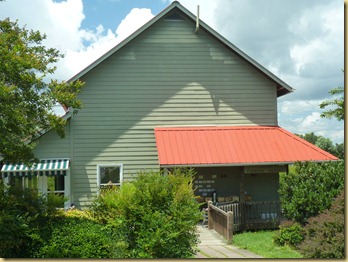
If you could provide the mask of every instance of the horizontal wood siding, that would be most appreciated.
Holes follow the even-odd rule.
[[[159,168],[153,128],[157,126],[208,125],[273,125],[277,124],[276,107],[276,88],[274,83],[267,79],[259,72],[203,30],[194,33],[195,24],[186,20],[176,21],[162,19],[107,59],[83,76],[81,80],[87,83],[79,98],[84,102],[84,109],[72,119],[73,129],[73,153],[74,165],[72,186],[74,190],[76,204],[83,206],[96,191],[97,183],[96,164],[122,163],[124,168],[124,180],[132,180],[139,170]]]
[[[65,136],[64,138],[60,138],[60,136],[53,130],[51,130],[45,134],[36,141],[35,141],[37,144],[35,150],[34,148],[34,153],[36,157],[40,159],[47,158],[70,158],[70,145],[69,141],[70,137],[69,128],[69,124],[68,124],[65,129]]]

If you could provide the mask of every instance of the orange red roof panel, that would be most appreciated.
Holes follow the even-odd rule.
[[[246,165],[292,163],[298,161],[313,161],[317,162],[338,160],[338,158],[306,141],[278,126],[233,126],[217,127],[208,126],[204,127],[159,127],[154,129],[160,166],[178,166],[183,165],[187,166],[202,165]]]

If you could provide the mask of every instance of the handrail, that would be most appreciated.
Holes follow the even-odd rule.
[[[227,243],[231,243],[232,242],[233,232],[233,212],[230,211],[226,212],[219,208],[214,206],[210,200],[208,203],[208,227],[209,229],[213,229],[218,233],[224,237],[225,237]]]
[[[234,231],[239,231],[247,229],[253,229],[251,230],[260,229],[273,228],[277,228],[280,222],[281,218],[281,201],[259,201],[258,202],[254,202],[222,203],[220,206],[218,203],[217,207],[225,212],[232,211],[234,215]]]

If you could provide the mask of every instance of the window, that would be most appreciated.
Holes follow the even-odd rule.
[[[64,192],[65,188],[64,181],[65,177],[61,175],[57,175],[59,176],[53,176],[47,177],[47,185],[48,193],[54,193],[57,195],[64,196]]]
[[[115,164],[113,165],[98,165],[97,168],[97,184],[99,189],[107,188],[111,186],[120,186],[122,181],[123,168],[122,164]]]
[[[65,196],[65,176],[61,175],[56,175],[58,176],[48,176],[47,179],[47,189],[48,197],[52,200],[54,201],[58,208],[63,208],[67,206],[69,204],[63,200],[68,200],[64,198]],[[59,195],[59,198],[54,197]]]
[[[23,189],[28,188],[37,190],[38,186],[37,185],[37,176],[23,177],[18,177],[15,176],[11,177],[6,177],[8,178],[4,181],[8,184],[12,186],[18,186],[22,188]]]

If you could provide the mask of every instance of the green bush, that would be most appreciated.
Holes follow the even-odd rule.
[[[49,237],[51,231],[46,228],[50,223],[51,219],[56,216],[59,212],[56,208],[57,201],[51,201],[53,198],[46,198],[38,194],[37,190],[29,188],[23,189],[20,184],[15,184],[11,186],[6,186],[1,179],[0,182],[0,257],[9,258],[26,258],[33,257],[39,247],[45,244],[45,240]]]
[[[304,163],[296,163],[289,173],[280,175],[280,188],[279,192],[281,197],[282,205],[285,217],[304,225],[309,218],[315,216],[320,212],[330,207],[333,200],[344,187],[344,161],[339,162],[317,163],[312,163],[308,162]]]
[[[40,248],[35,256],[41,258],[112,258],[116,257],[115,253],[119,250],[115,245],[111,234],[105,230],[105,227],[95,222],[84,217],[80,218],[76,216],[61,216],[63,217],[56,218],[56,220],[52,226],[52,232],[50,238],[45,245]]]
[[[274,241],[277,245],[281,246],[288,245],[295,246],[302,242],[304,238],[304,231],[302,227],[299,223],[290,221],[285,221],[280,225],[280,229],[274,237]]]
[[[176,169],[171,173],[164,175],[158,172],[141,172],[135,181],[123,184],[122,187],[105,191],[100,194],[95,200],[91,209],[91,213],[96,220],[106,225],[113,233],[115,241],[122,244],[126,248],[123,258],[186,258],[192,256],[196,252],[195,248],[198,242],[198,237],[196,233],[196,226],[201,217],[198,204],[195,199],[192,187],[193,171],[189,169]]]
[[[9,187],[5,186],[2,180],[0,180],[0,257],[9,258],[23,258],[30,257],[36,249],[36,247],[41,245],[43,241],[41,236],[42,234],[39,227],[42,224],[46,224],[48,219],[47,206],[47,202],[43,197],[39,196],[35,190],[31,189],[23,189],[19,186],[13,186]]]
[[[305,239],[299,246],[299,251],[307,258],[344,258],[345,241],[344,210],[345,203],[344,198],[344,192],[342,192],[335,200],[330,208],[321,213],[317,216],[309,219],[308,223],[305,227]]]

